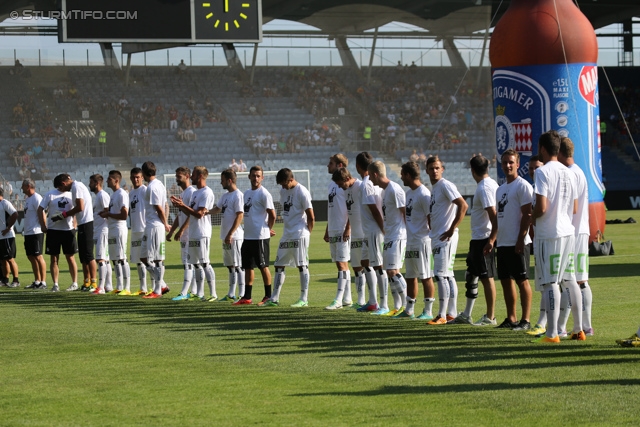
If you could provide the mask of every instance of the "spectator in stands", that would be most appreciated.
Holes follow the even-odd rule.
[[[169,129],[171,130],[178,129],[178,121],[177,123],[178,117],[178,112],[175,107],[173,104],[168,112],[169,124]]]
[[[204,106],[207,111],[212,112],[213,110],[213,104],[210,98],[208,97],[207,97],[204,102]]]
[[[196,109],[196,102],[192,95],[187,101],[187,105],[190,110],[193,111]]]
[[[236,161],[234,157],[231,162],[228,167],[228,168],[234,170],[232,171],[237,172],[239,170],[238,163],[237,165]]]
[[[68,89],[67,93],[69,99],[75,99],[77,96],[77,88],[73,85],[71,85]]]
[[[20,62],[18,59],[16,59],[14,64],[13,68],[9,70],[9,74],[14,75],[21,76],[24,72],[24,67]]]
[[[13,188],[10,182],[8,181],[4,181],[0,182],[0,190],[1,188],[4,192],[4,195],[8,197],[12,195],[13,193]]]
[[[191,121],[195,129],[203,127],[202,126],[202,118],[199,116],[194,111]]]
[[[64,93],[64,92],[61,85],[58,85],[53,91],[53,97],[55,98],[59,98],[63,97]]]
[[[176,136],[176,140],[181,142],[185,142],[185,129],[181,127],[177,129]]]
[[[12,126],[10,132],[12,138],[16,138],[23,137],[15,124],[13,125]]]
[[[246,172],[247,170],[247,166],[243,161],[243,159],[239,159],[238,168],[238,172]]]
[[[185,141],[192,142],[190,141],[195,141],[197,140],[197,136],[194,131],[192,126],[190,124],[184,131],[184,137]]]
[[[187,72],[187,67],[182,58],[177,68],[178,74],[186,74]]]
[[[26,164],[23,164],[21,169],[18,172],[19,177],[23,180],[26,179],[31,178],[31,174]]]
[[[50,176],[50,172],[45,162],[42,162],[41,165],[40,172],[43,180],[47,180],[51,179]]]
[[[68,137],[65,137],[65,139],[60,149],[60,152],[64,159],[65,158],[70,158],[72,155],[71,150],[71,146],[70,141]]]
[[[258,111],[256,106],[252,103],[253,104],[250,104],[248,109],[249,113],[249,115],[258,115]]]
[[[414,149],[409,157],[409,161],[417,163],[419,161],[419,157],[415,149]]]

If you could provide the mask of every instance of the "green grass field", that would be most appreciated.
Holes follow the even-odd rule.
[[[235,307],[222,303],[173,302],[168,298],[147,301],[138,297],[94,296],[81,293],[56,293],[7,289],[0,290],[1,325],[0,330],[0,426],[136,425],[293,425],[488,425],[636,425],[640,399],[640,349],[618,348],[613,340],[633,334],[638,326],[640,224],[608,225],[605,235],[614,242],[616,256],[591,258],[595,335],[584,342],[564,341],[558,345],[532,344],[524,333],[467,326],[431,327],[422,322],[380,318],[348,310],[328,312],[323,309],[335,295],[336,271],[322,237],[325,223],[318,223],[311,240],[311,265],[310,308],[288,308],[299,297],[298,270],[289,269],[279,308]],[[169,297],[176,295],[182,276],[177,243],[168,244],[166,279],[172,287]],[[455,274],[462,289],[469,234],[469,218],[462,225]],[[212,252],[220,296],[228,289],[217,239]],[[19,262],[23,287],[33,280],[19,237]],[[638,211],[608,211],[608,218],[638,217]],[[500,322],[506,315],[499,284],[496,316]],[[474,310],[474,319],[484,314],[484,298],[480,294]],[[60,287],[70,285],[63,261]],[[531,317],[537,319],[539,298],[535,293]],[[262,297],[262,284],[259,278],[253,296]],[[460,311],[464,306],[464,290],[457,301]],[[137,288],[137,276],[131,286]]]

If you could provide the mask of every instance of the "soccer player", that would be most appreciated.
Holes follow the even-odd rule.
[[[89,291],[97,287],[96,280],[96,263],[94,258],[93,243],[93,219],[92,200],[91,195],[87,187],[81,182],[72,180],[68,174],[62,174],[61,191],[70,191],[72,196],[72,201],[73,207],[68,211],[63,211],[56,217],[51,219],[55,221],[63,219],[67,216],[75,215],[77,224],[77,242],[79,258],[82,264],[84,281],[81,291]]]
[[[355,277],[357,299],[356,308],[360,308],[366,304],[364,287],[366,282],[362,265],[363,260],[368,262],[368,247],[362,226],[362,181],[353,177],[347,169],[343,167],[333,172],[332,179],[345,193],[345,197],[349,221],[348,222],[350,229],[350,260]]]
[[[407,302],[406,309],[396,317],[401,318],[415,318],[414,309],[418,293],[418,279],[422,282],[425,298],[424,297],[425,309],[416,319],[429,321],[433,319],[432,310],[435,290],[432,277],[431,262],[431,241],[429,235],[430,229],[428,223],[428,219],[431,197],[431,192],[421,183],[419,165],[414,162],[408,162],[402,165],[401,176],[404,185],[410,188],[406,193],[406,210],[407,246],[405,255],[407,290]]]
[[[252,305],[252,290],[254,278],[254,268],[258,268],[261,273],[264,285],[265,295],[260,304],[266,303],[271,297],[271,274],[269,270],[270,238],[276,234],[273,228],[276,218],[276,214],[271,194],[261,184],[264,178],[262,167],[256,165],[250,168],[249,177],[252,188],[244,192],[244,239],[241,248],[242,267],[245,271],[245,295],[232,305]]]
[[[349,217],[344,190],[331,180],[328,189],[328,219],[327,226],[325,231],[324,240],[330,244],[330,250],[332,261],[335,262],[338,270],[337,287],[337,292],[334,301],[325,309],[330,310],[340,309],[344,306],[349,306],[352,304],[351,293],[351,278],[348,263],[350,259],[350,228]],[[338,168],[346,168],[348,165],[348,159],[341,152],[330,157],[327,167],[328,173],[333,174]]]
[[[0,186],[0,264],[2,267],[3,277],[6,277],[6,282],[1,282],[0,286],[5,286],[13,288],[19,287],[19,272],[17,263],[15,261],[16,254],[15,235],[13,227],[18,218],[18,213],[14,206],[9,201],[4,198],[4,189]],[[13,280],[11,284],[8,283],[9,270],[13,276]]]
[[[369,176],[368,167],[373,161],[373,157],[367,152],[361,152],[356,157],[356,169],[362,180],[362,226],[365,237],[363,241],[363,251],[366,243],[367,256],[362,259],[361,264],[364,269],[369,296],[367,303],[357,310],[361,312],[377,312],[380,307],[377,300],[377,289],[388,289],[388,277],[386,271],[382,269],[383,220],[382,215],[382,189],[372,183]]]
[[[574,151],[574,143],[567,137],[563,137],[558,155],[558,161],[567,167],[575,174],[577,185],[577,198],[578,202],[577,211],[573,216],[572,220],[575,230],[574,264],[577,282],[580,287],[583,306],[582,326],[586,336],[593,336],[593,330],[591,321],[592,299],[592,293],[588,283],[588,273],[589,267],[588,250],[590,230],[589,224],[588,187],[585,174],[575,162],[573,157]],[[558,327],[559,334],[566,333],[566,326],[568,318],[568,307],[570,299],[569,288],[565,288],[561,298],[561,306],[560,323]]]
[[[34,275],[34,282],[25,288],[29,289],[46,289],[46,263],[43,256],[44,233],[43,233],[39,222],[37,210],[43,197],[35,191],[35,184],[33,180],[29,179],[25,179],[22,184],[22,191],[25,195],[24,210],[24,226],[23,231],[25,252],[31,264]]]
[[[195,297],[197,293],[197,287],[192,263],[189,260],[189,250],[188,246],[189,240],[189,223],[190,215],[180,209],[174,220],[171,228],[165,239],[170,242],[175,232],[175,239],[180,242],[181,252],[181,258],[183,266],[183,286],[188,290],[191,284],[191,294]],[[191,197],[197,189],[194,185],[191,185],[191,171],[188,167],[180,166],[175,171],[175,177],[177,185],[182,191],[179,198],[186,206],[190,206]],[[184,300],[182,293],[172,299],[174,300]],[[188,292],[184,296],[189,296]]]
[[[404,190],[396,183],[387,178],[385,164],[380,161],[375,161],[368,166],[369,177],[372,183],[383,190],[382,194],[383,230],[384,235],[383,246],[383,267],[386,272],[394,301],[394,308],[389,310],[387,299],[387,289],[381,289],[380,308],[373,314],[389,316],[394,316],[402,312],[406,305],[406,294],[407,284],[400,271],[402,267],[405,253],[407,235],[405,213],[406,199]]]
[[[279,170],[276,176],[276,183],[282,187],[280,194],[280,199],[283,206],[282,216],[284,224],[283,233],[274,265],[276,273],[273,293],[270,299],[265,302],[264,306],[278,306],[280,293],[285,279],[285,266],[290,265],[297,267],[299,271],[301,292],[299,300],[290,307],[308,307],[308,298],[309,276],[308,266],[309,260],[308,253],[310,232],[312,232],[315,220],[310,193],[305,187],[297,182],[292,171],[286,167]]]
[[[129,196],[130,206],[129,213],[131,225],[131,235],[130,262],[136,264],[140,287],[138,292],[133,293],[133,295],[145,295],[147,292],[147,285],[146,281],[147,273],[145,266],[141,261],[141,249],[146,223],[145,219],[146,213],[144,199],[147,188],[143,183],[144,180],[141,168],[135,167],[130,171],[130,179],[132,186]]]
[[[434,266],[433,273],[438,284],[439,306],[438,315],[427,324],[438,325],[446,324],[448,320],[454,320],[457,314],[457,298],[458,290],[453,271],[458,242],[458,227],[464,217],[468,207],[454,184],[442,177],[445,167],[443,163],[437,155],[428,159],[426,165],[426,171],[429,176],[432,187],[432,192],[429,219],[431,228],[430,233]]]
[[[220,230],[220,239],[222,240],[223,262],[229,272],[229,292],[219,301],[228,301],[233,302],[236,298],[236,283],[238,288],[238,297],[243,297],[245,290],[245,273],[242,267],[241,249],[244,238],[244,231],[241,226],[244,216],[244,196],[242,192],[236,188],[237,177],[236,172],[232,169],[227,169],[221,173],[221,187],[228,192],[220,197],[212,211],[213,215],[221,212],[222,216]]]
[[[507,318],[497,327],[517,330],[530,330],[530,316],[532,293],[528,278],[530,259],[530,246],[531,240],[529,234],[533,197],[533,188],[524,178],[520,177],[518,171],[520,166],[519,155],[515,150],[509,149],[502,154],[501,161],[501,166],[507,180],[499,187],[496,193],[497,218],[498,222],[497,246],[497,263],[498,275],[503,291],[507,314]],[[517,285],[520,293],[522,316],[518,323],[516,304],[517,297],[514,280]]]
[[[165,247],[165,233],[170,230],[165,212],[165,206],[167,202],[166,195],[166,189],[163,183],[156,178],[156,168],[154,162],[148,161],[143,164],[141,169],[144,178],[148,183],[144,198],[145,208],[145,233],[143,237],[141,249],[141,261],[150,273],[153,287],[153,291],[142,297],[148,299],[159,298],[170,290],[163,281],[164,271]]]
[[[95,255],[97,264],[98,288],[92,292],[103,293],[113,291],[112,284],[112,272],[109,260],[108,244],[109,236],[109,229],[107,220],[100,215],[100,213],[108,211],[110,198],[109,194],[103,190],[104,177],[99,174],[95,174],[90,177],[89,188],[95,195],[93,202],[94,223],[93,221],[94,231]]]
[[[194,269],[197,289],[196,299],[212,302],[217,300],[215,284],[215,274],[210,262],[210,244],[212,229],[210,211],[214,206],[214,192],[205,184],[208,176],[208,170],[203,166],[194,166],[191,178],[197,189],[192,195],[187,206],[182,199],[175,196],[170,197],[172,204],[189,216],[188,244],[189,252],[188,258]],[[186,299],[190,283],[185,280],[181,293],[177,298]],[[204,292],[204,282],[206,276],[210,291],[210,298],[205,299]]]
[[[130,286],[130,266],[127,260],[126,249],[128,230],[126,221],[128,216],[129,198],[128,194],[120,185],[122,178],[121,172],[116,170],[111,170],[108,176],[107,185],[113,192],[110,199],[108,210],[100,212],[100,216],[108,220],[109,250],[109,257],[114,265],[118,295],[126,296],[131,295]],[[98,288],[94,293],[102,293]]]
[[[548,325],[545,336],[540,337],[536,342],[556,343],[560,341],[557,330],[561,293],[559,287],[559,281],[564,279],[564,285],[569,288],[571,299],[571,308],[574,319],[574,328],[570,339],[579,340],[587,340],[582,328],[582,301],[580,297],[580,288],[577,283],[573,267],[572,253],[575,248],[575,239],[572,218],[577,209],[577,198],[575,175],[557,160],[561,139],[557,131],[551,130],[541,135],[539,139],[539,154],[545,164],[535,172],[535,190],[536,200],[532,218],[537,222],[534,248],[535,254],[537,281],[543,285],[543,296],[547,313]]]
[[[59,269],[58,264],[61,247],[67,261],[72,282],[67,291],[74,291],[78,289],[77,280],[77,267],[74,254],[79,251],[75,237],[74,217],[69,215],[63,216],[62,212],[66,211],[72,207],[72,194],[68,191],[61,191],[63,187],[62,182],[64,175],[57,175],[53,181],[54,189],[46,193],[43,197],[37,210],[38,217],[42,231],[46,234],[45,253],[50,255],[50,271],[53,282],[52,292],[59,292]],[[48,218],[44,216],[47,211]],[[40,289],[46,289],[46,285]]]

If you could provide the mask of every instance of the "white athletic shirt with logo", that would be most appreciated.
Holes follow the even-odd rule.
[[[80,198],[84,200],[84,209],[76,214],[77,225],[81,225],[85,224],[94,220],[93,214],[92,199],[91,194],[88,188],[81,182],[74,180],[71,187],[72,202],[73,200],[72,206],[76,204],[76,200]]]
[[[192,185],[187,187],[180,195],[180,198],[185,205],[190,206],[191,197],[197,189],[196,186]],[[189,216],[185,213],[183,211],[179,211],[178,216],[178,225],[181,226],[186,222]]]
[[[382,214],[382,196],[381,198],[382,189],[372,183],[368,175],[362,178],[362,227],[365,234],[376,233],[380,231],[379,227],[372,214],[368,205],[375,204],[380,212]]]
[[[106,219],[98,215],[100,211],[101,212],[105,210],[105,208],[109,208],[110,198],[109,194],[105,190],[100,190],[95,196],[93,202],[93,207],[94,221],[93,225],[94,235],[95,236],[102,231],[108,229],[108,224]]]
[[[431,197],[431,193],[426,186],[421,185],[414,190],[410,189],[406,192],[406,213],[407,245],[418,244],[425,238],[429,236],[430,231],[427,218],[429,213]]]
[[[569,167],[569,170],[575,174],[576,178],[576,196],[578,200],[578,206],[577,213],[573,217],[572,222],[574,226],[576,235],[583,234],[590,234],[589,218],[588,195],[588,187],[586,177],[583,170],[575,163]]]
[[[73,229],[73,217],[70,216],[62,220],[54,222],[50,218],[71,209],[73,205],[71,192],[61,192],[57,189],[53,189],[45,194],[39,205],[48,213],[47,224],[47,228],[53,230],[60,230],[67,231]]]
[[[261,186],[255,190],[250,189],[245,191],[244,196],[244,226],[245,240],[261,240],[270,238],[270,230],[268,224],[268,218],[267,209],[275,210],[274,206],[272,196],[264,187]]]
[[[348,213],[346,203],[346,197],[345,193],[335,182],[331,181],[328,187],[328,231],[330,235],[342,234],[345,230],[348,218]]]
[[[545,213],[540,217],[536,219],[536,238],[541,239],[552,239],[574,235],[574,228],[572,222],[574,201],[577,197],[576,189],[575,174],[570,172],[569,169],[557,161],[549,161],[535,171],[535,193],[547,197],[547,208]]]
[[[458,207],[451,202],[461,197],[455,184],[443,178],[436,183],[432,185],[432,190],[430,210],[430,219],[431,225],[430,238],[435,241],[450,228],[455,218]]]
[[[345,191],[345,199],[351,230],[351,239],[360,239],[364,238],[364,234],[362,224],[362,212],[363,208],[362,203],[362,180],[356,179],[353,185],[346,190]]]
[[[7,223],[10,216],[17,212],[14,206],[7,200],[3,198],[0,202],[0,231],[7,229]],[[0,233],[0,240],[2,240],[15,237],[15,234],[13,226],[5,236]]]
[[[109,208],[109,214],[120,214],[122,207],[129,208],[129,195],[124,189],[120,188],[112,194],[110,199]],[[108,218],[108,223],[109,231],[113,233],[119,230],[127,230],[127,225],[126,220],[118,220],[114,218]]]
[[[145,205],[144,198],[147,189],[146,185],[142,185],[136,189],[132,189],[129,194],[130,207],[129,212],[131,223],[131,232],[144,232],[146,223],[145,218]]]
[[[496,247],[507,247],[516,245],[520,230],[520,226],[522,215],[521,207],[534,201],[533,188],[530,183],[523,178],[519,176],[510,183],[505,182],[496,190],[496,210],[498,225],[498,230],[496,242]],[[525,237],[524,244],[529,244],[531,240],[528,232]]]
[[[211,238],[212,231],[211,216],[207,214],[202,216],[200,219],[192,216],[189,221],[189,240],[197,240],[203,238]],[[197,211],[203,207],[208,210],[212,210],[215,204],[215,197],[212,190],[207,186],[196,190],[191,197],[189,206],[195,211]]]
[[[224,193],[217,202],[216,205],[221,211],[222,216],[220,230],[220,239],[224,240],[227,234],[232,227],[234,223],[238,213],[244,211],[244,194],[239,190],[237,189],[231,192]],[[244,237],[244,231],[241,224],[235,231],[232,236],[232,240],[242,240]]]
[[[471,224],[472,240],[481,240],[486,239],[491,235],[492,227],[487,210],[485,209],[495,206],[496,191],[499,187],[496,181],[489,177],[486,177],[478,183],[475,191],[471,209]]]
[[[37,209],[40,204],[42,200],[42,196],[35,192],[34,194],[26,198],[24,205],[24,220],[23,235],[30,235],[41,234],[42,232],[39,220],[38,221]]]
[[[280,189],[280,200],[283,207],[281,214],[283,219],[284,225],[282,240],[298,239],[302,237],[307,237],[311,234],[307,226],[307,220],[306,209],[312,208],[311,196],[308,190],[302,185],[298,183],[294,188],[286,190]]]
[[[400,209],[406,206],[406,198],[404,190],[395,182],[390,181],[382,193],[383,205],[382,209],[384,224],[385,241],[401,240],[407,238],[406,227],[404,219]]]
[[[162,226],[164,225],[159,216],[154,206],[158,206],[164,210],[167,202],[166,189],[164,185],[160,180],[156,178],[149,182],[146,190],[144,199],[145,205],[145,219],[147,227]]]

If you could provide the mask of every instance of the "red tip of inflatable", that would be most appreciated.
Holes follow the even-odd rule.
[[[590,241],[597,241],[597,234],[599,230],[603,235],[604,234],[606,222],[606,215],[605,206],[604,202],[594,202],[589,204],[589,211],[590,233]]]

